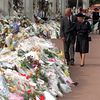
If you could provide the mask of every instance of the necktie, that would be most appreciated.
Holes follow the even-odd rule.
[[[71,20],[69,15],[69,23],[71,26]]]

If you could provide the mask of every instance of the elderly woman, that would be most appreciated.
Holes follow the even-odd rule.
[[[76,30],[77,28],[77,37],[76,48],[76,52],[79,52],[80,53],[81,61],[81,65],[79,66],[83,67],[85,63],[85,54],[89,52],[89,34],[91,30],[91,27],[89,22],[85,20],[85,15],[81,14],[83,13],[79,13],[76,15],[77,17],[78,22],[76,28],[77,26]]]

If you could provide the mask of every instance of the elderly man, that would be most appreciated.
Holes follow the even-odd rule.
[[[65,11],[65,15],[62,19],[61,24],[61,29],[59,30],[61,30],[60,34],[61,32],[61,37],[64,41],[64,46],[65,56],[66,61],[67,59],[67,64],[70,65],[74,65],[74,48],[76,33],[76,24],[77,20],[76,16],[72,15],[72,13],[71,8],[66,8]]]

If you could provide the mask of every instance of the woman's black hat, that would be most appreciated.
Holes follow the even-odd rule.
[[[80,17],[85,17],[85,15],[81,13],[79,13],[75,16]]]

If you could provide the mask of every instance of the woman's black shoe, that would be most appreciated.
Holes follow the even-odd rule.
[[[80,66],[80,67],[84,67],[84,64],[83,64],[81,65]]]

